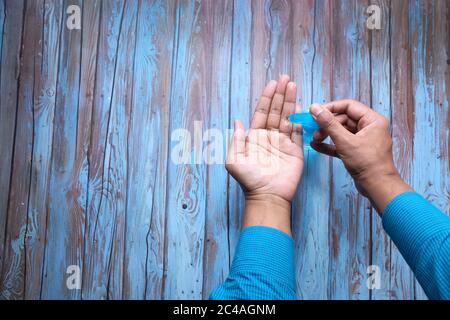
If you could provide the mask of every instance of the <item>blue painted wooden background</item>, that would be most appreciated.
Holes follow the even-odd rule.
[[[221,165],[174,165],[169,156],[175,144],[169,136],[177,128],[194,129],[194,121],[202,121],[203,131],[212,127],[224,131],[235,117],[248,123],[256,101],[266,81],[286,72],[299,84],[298,101],[305,108],[314,103],[349,97],[363,101],[391,119],[395,159],[402,174],[415,189],[446,212],[450,213],[450,106],[450,1],[327,0],[232,0],[214,1],[154,0],[150,1],[38,0],[1,0],[0,5],[0,249],[0,297],[4,299],[127,299],[204,298],[227,275],[234,252],[244,203],[241,190]],[[295,232],[297,288],[301,299],[420,299],[425,297],[399,253],[383,231],[378,216],[367,200],[359,195],[340,161],[309,152],[302,182],[294,202],[292,221]],[[66,29],[67,7],[73,3],[82,9],[82,30]],[[367,30],[368,4],[376,4],[381,7],[382,30]],[[378,265],[382,288],[370,291],[366,286],[368,265]],[[79,266],[82,278],[81,289],[69,289],[66,284],[68,266]]]

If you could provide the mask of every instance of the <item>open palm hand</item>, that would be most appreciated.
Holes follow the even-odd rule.
[[[235,131],[229,149],[226,168],[235,179],[240,183],[248,197],[266,195],[277,196],[287,201],[291,201],[294,195],[302,174],[303,166],[302,129],[300,125],[293,125],[288,120],[288,116],[292,113],[299,110],[299,106],[295,104],[296,90],[295,84],[289,81],[289,76],[283,76],[277,81],[270,81],[265,88],[259,101],[252,120],[250,129],[247,136],[243,124],[240,120],[235,120]]]

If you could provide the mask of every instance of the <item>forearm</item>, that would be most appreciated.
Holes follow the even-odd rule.
[[[211,299],[295,299],[294,244],[291,236],[290,219],[290,203],[278,197],[269,195],[263,196],[247,195],[243,226],[229,275],[223,284],[214,289],[210,296]]]
[[[450,219],[418,194],[413,192],[412,188],[401,179],[396,169],[392,167],[385,172],[379,172],[372,174],[366,179],[361,179],[359,182],[373,205],[382,217],[384,227],[410,267],[429,298],[434,299],[450,299],[450,246]]]
[[[385,208],[383,214],[383,226],[394,242],[413,271],[416,277],[427,295],[431,299],[450,299],[450,218],[431,204],[418,194],[413,192],[407,192],[397,195]]]
[[[230,272],[225,281],[211,292],[210,299],[219,300],[261,300],[296,299],[294,264],[294,246],[292,238],[285,233],[269,227],[261,226],[252,226],[242,230],[233,261]]]

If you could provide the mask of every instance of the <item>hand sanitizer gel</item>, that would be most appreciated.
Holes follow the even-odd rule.
[[[304,147],[307,148],[311,148],[310,146],[310,142],[312,139],[313,134],[316,130],[320,128],[320,127],[309,112],[302,112],[298,113],[295,113],[290,115],[288,118],[291,123],[300,124],[302,125],[303,131],[303,137]]]

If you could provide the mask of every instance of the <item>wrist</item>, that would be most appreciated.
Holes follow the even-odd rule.
[[[364,180],[364,188],[366,192],[368,197],[372,204],[381,216],[385,208],[389,202],[399,194],[408,191],[412,191],[412,189],[409,185],[405,183],[396,169],[394,171],[386,173],[381,173],[374,175],[369,179]]]
[[[287,200],[283,197],[279,195],[271,193],[259,193],[247,192],[246,191],[245,196],[246,203],[261,204],[270,204],[276,206],[283,207],[281,208],[287,209],[286,208],[290,210],[291,202]]]
[[[245,196],[246,200],[245,211],[243,223],[243,228],[254,226],[265,226],[277,229],[289,235],[291,235],[290,217],[291,203],[285,199],[277,195],[271,194],[257,194],[247,193]]]

